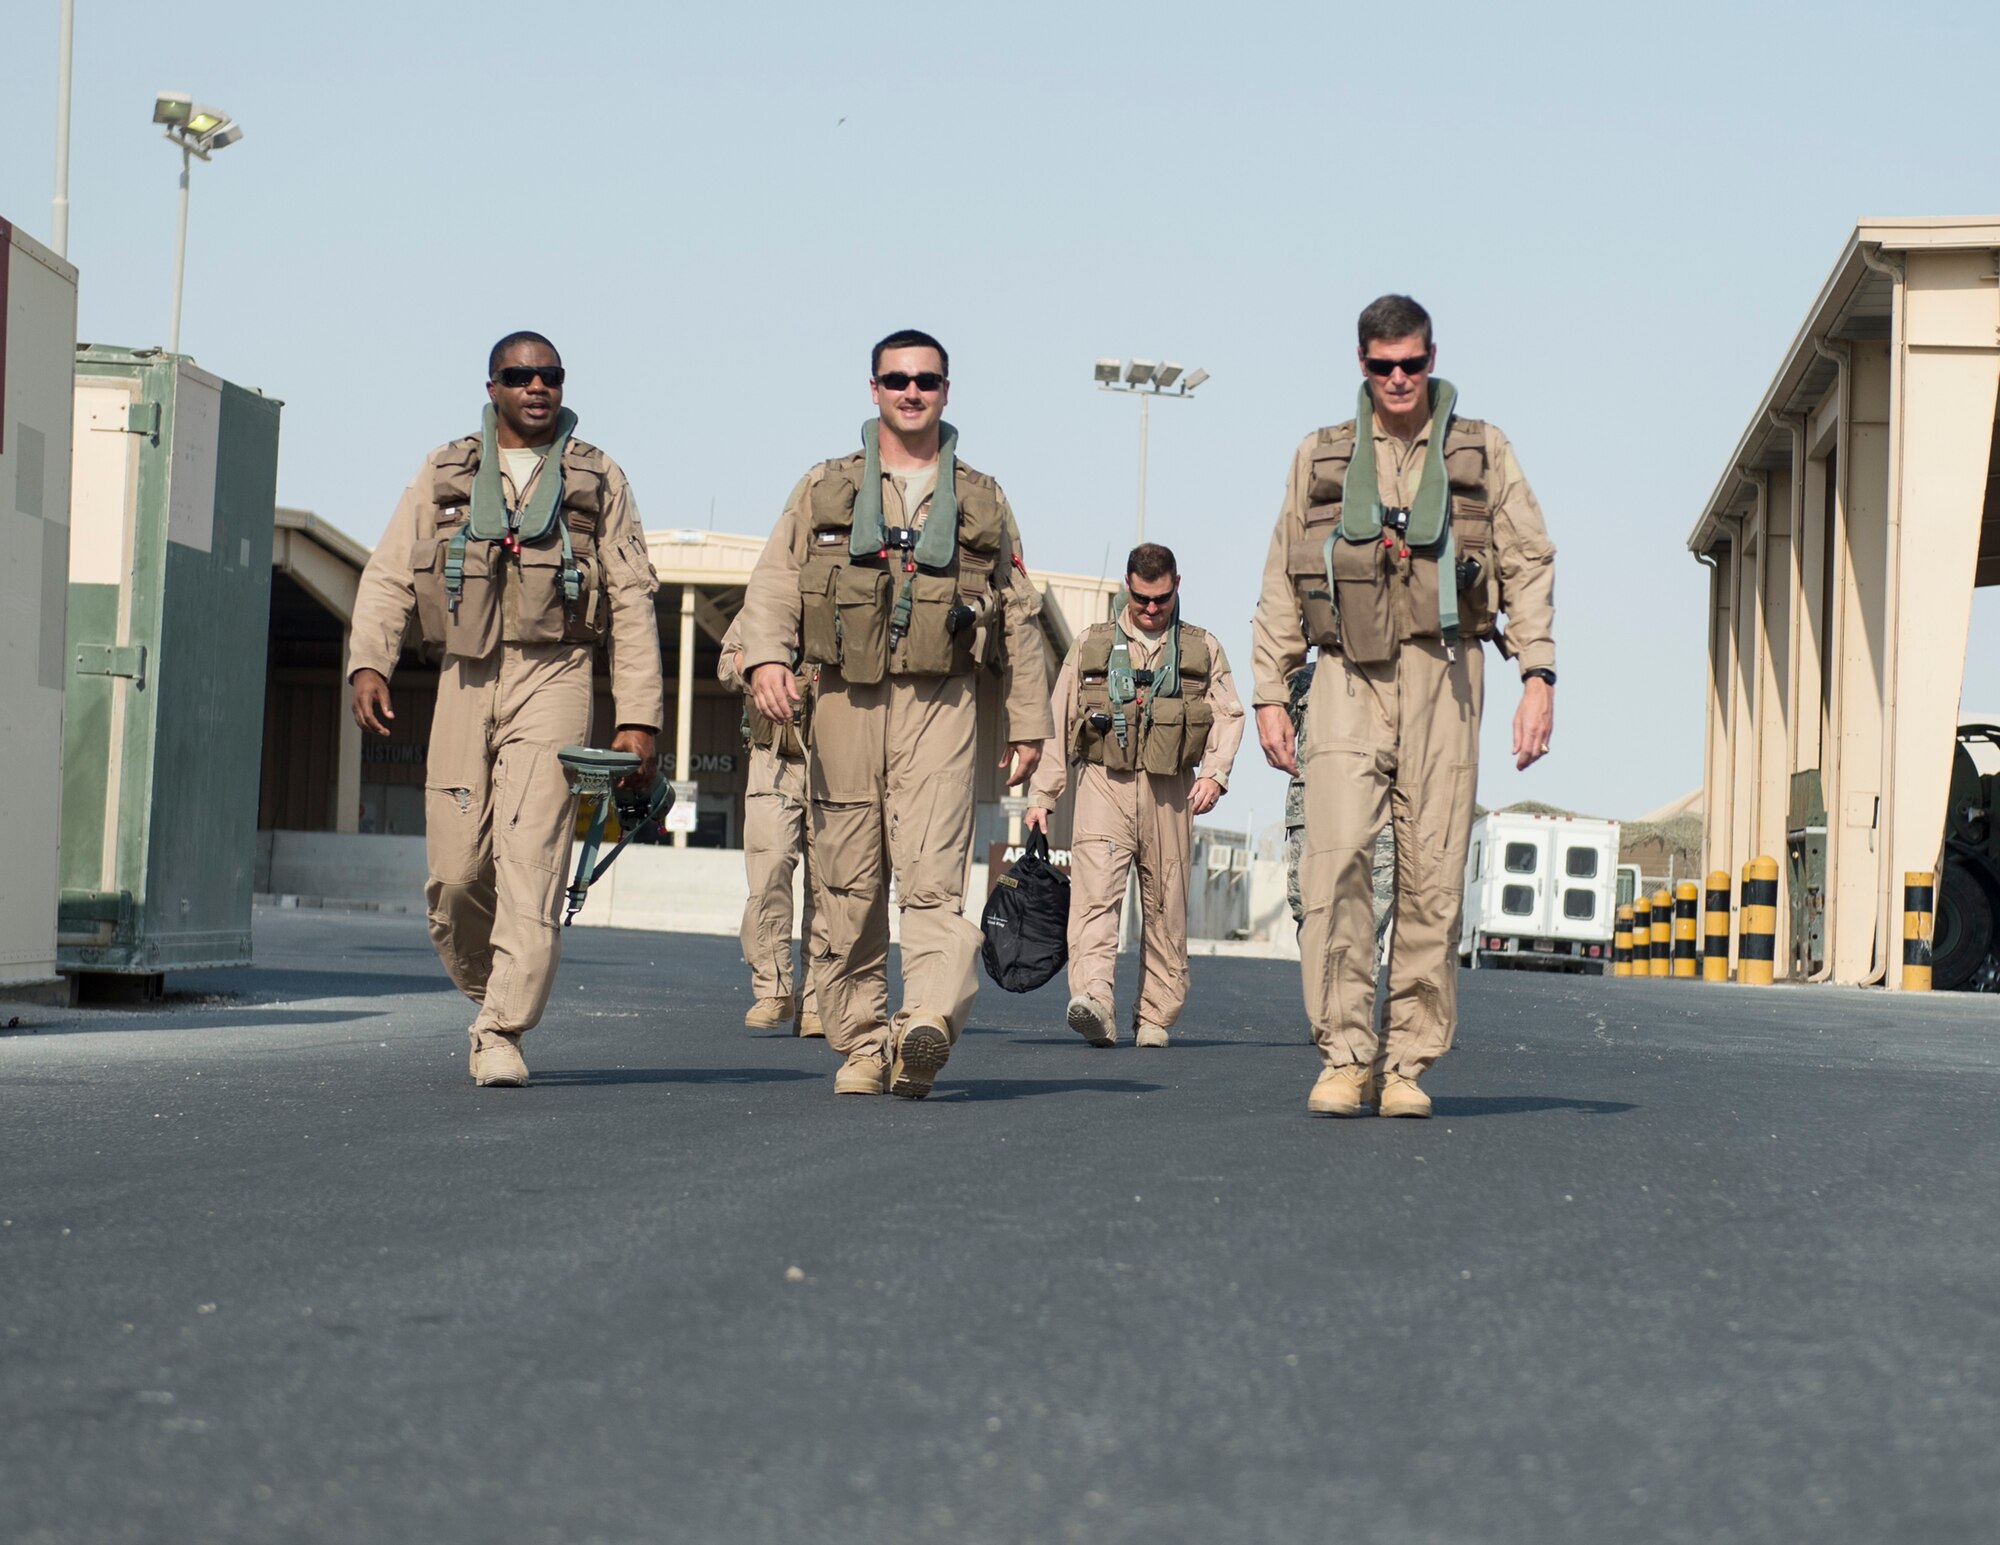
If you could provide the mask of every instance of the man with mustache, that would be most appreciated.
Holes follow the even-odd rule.
[[[560,953],[559,909],[572,833],[573,800],[557,752],[590,737],[593,655],[608,641],[618,728],[611,745],[643,759],[629,781],[650,788],[657,765],[655,737],[663,717],[662,671],[653,598],[657,585],[624,473],[604,452],[573,437],[576,415],[562,406],[565,373],[553,344],[538,333],[517,331],[492,348],[481,431],[434,450],[405,492],[363,573],[353,619],[348,667],[353,715],[366,733],[387,737],[394,715],[389,686],[413,608],[426,642],[443,652],[424,780],[430,936],[452,982],[478,1007],[469,1031],[471,1077],[481,1086],[520,1087],[530,1078],[518,1045],[547,1005]]]

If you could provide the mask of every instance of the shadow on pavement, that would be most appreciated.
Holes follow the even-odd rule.
[[[1532,1096],[1436,1096],[1433,1100],[1433,1117],[1468,1117],[1528,1114],[1547,1111],[1568,1111],[1588,1115],[1620,1114],[1637,1108],[1636,1103]]]
[[[937,1084],[934,1095],[969,1101],[1005,1100],[1046,1095],[1073,1093],[1116,1094],[1127,1095],[1155,1092],[1165,1086],[1128,1079],[1103,1079],[1080,1078],[1055,1080],[974,1080]]]
[[[738,1068],[614,1068],[610,1069],[536,1069],[532,1074],[532,1086],[593,1086],[631,1084],[752,1085],[830,1078],[830,1072],[812,1072],[790,1069]]]
[[[169,1004],[182,997],[221,997],[244,1004],[292,1001],[319,998],[400,997],[440,993],[455,994],[456,990],[442,972],[416,974],[254,967],[248,972],[196,972],[171,974],[164,1003]]]
[[[274,1010],[246,1002],[217,1013],[206,1007],[163,1013],[157,1005],[145,1008],[88,1010],[90,1017],[36,1025],[25,1018],[18,1028],[0,1029],[0,1038],[112,1033],[230,1030],[253,1030],[360,1022],[383,1017],[382,1011]]]

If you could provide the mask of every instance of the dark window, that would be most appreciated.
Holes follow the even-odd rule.
[[[1583,879],[1596,877],[1598,873],[1598,853],[1594,848],[1572,847],[1567,850],[1566,861],[1567,877]]]
[[[1534,893],[1532,887],[1520,885],[1509,885],[1502,888],[1502,912],[1508,915],[1519,916],[1530,916],[1534,909]]]
[[[1595,916],[1595,897],[1591,891],[1580,889],[1570,889],[1565,892],[1564,901],[1564,914],[1567,919],[1578,920],[1589,920]]]
[[[1530,843],[1509,842],[1506,847],[1504,861],[1506,872],[1518,874],[1532,874],[1536,872],[1536,846]]]

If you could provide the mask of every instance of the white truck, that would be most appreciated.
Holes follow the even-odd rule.
[[[1513,966],[1609,973],[1616,916],[1620,825],[1612,820],[1515,812],[1491,812],[1477,819],[1472,828],[1465,873],[1460,959],[1473,969]]]

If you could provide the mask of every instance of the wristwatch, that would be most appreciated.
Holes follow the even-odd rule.
[[[1526,670],[1521,674],[1524,682],[1530,679],[1540,679],[1553,688],[1556,683],[1556,674],[1552,669],[1538,667]]]

